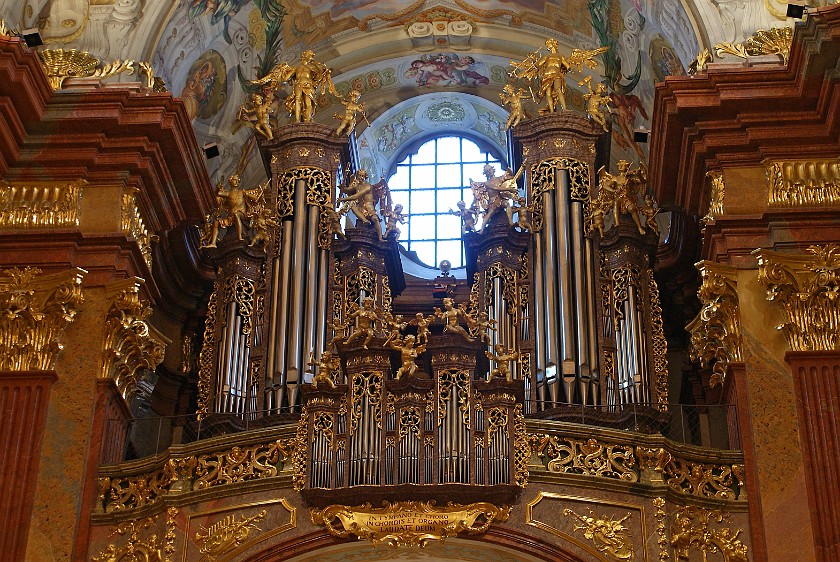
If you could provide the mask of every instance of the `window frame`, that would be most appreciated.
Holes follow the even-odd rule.
[[[499,171],[507,168],[506,158],[486,140],[469,132],[445,130],[413,139],[397,150],[386,175],[393,199],[403,201],[404,212],[409,213],[407,234],[399,240],[402,247],[413,260],[420,265],[432,269],[437,269],[437,264],[443,259],[448,259],[453,265],[453,269],[466,268],[465,252],[462,240],[460,221],[450,237],[448,232],[441,234],[439,217],[448,215],[448,209],[456,209],[456,203],[462,199],[453,201],[436,199],[440,191],[459,190],[463,199],[468,205],[472,203],[469,180],[464,169],[464,165],[484,168],[488,163]],[[453,165],[460,165],[461,181],[464,185],[458,187],[440,186],[437,170],[439,166],[448,166]],[[454,162],[440,162],[438,142],[446,138],[455,138],[459,140],[459,159]],[[410,169],[415,166],[428,166],[436,168],[433,174],[434,184],[430,187],[413,185],[413,176]],[[432,237],[417,238],[413,236],[412,220],[421,217],[433,217],[434,231]],[[411,202],[414,197],[423,193],[435,193],[434,211],[412,212]],[[474,144],[483,156],[484,160],[463,162],[464,141]],[[421,148],[434,141],[434,162],[430,163],[424,162],[414,163],[413,159],[420,153]],[[426,263],[416,252],[419,245],[425,245],[433,242],[435,260],[433,264]],[[391,179],[401,168],[408,168],[406,186],[395,189],[391,185]],[[457,241],[460,249],[460,256],[443,255],[439,249],[441,243]],[[472,180],[483,181],[484,175],[473,175]],[[405,194],[404,200],[399,194]],[[459,220],[452,215],[452,220]]]

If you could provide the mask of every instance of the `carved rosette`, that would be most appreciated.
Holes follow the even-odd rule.
[[[759,268],[758,280],[767,288],[767,299],[780,304],[786,321],[777,328],[785,333],[792,351],[840,351],[840,245],[832,243],[824,246],[808,246],[806,255],[788,254],[759,249],[754,252],[758,260]]]
[[[141,300],[139,294],[143,280],[136,277],[113,283],[105,289],[112,303],[106,315],[105,326],[105,338],[102,355],[100,378],[110,378],[114,380],[122,395],[128,402],[133,397],[141,370],[146,369],[153,370],[163,361],[165,348],[170,340],[148,323],[147,319],[153,310]]]
[[[742,361],[740,321],[737,290],[737,270],[733,267],[704,260],[696,265],[701,274],[702,282],[697,294],[703,306],[697,316],[685,329],[691,333],[691,344],[690,355],[693,361],[699,360],[704,367],[714,360],[713,373],[711,380],[712,387],[722,383],[729,363]]]
[[[383,502],[383,508],[372,508],[369,503],[359,506],[331,505],[321,509],[311,509],[311,517],[313,524],[324,526],[331,535],[342,538],[352,535],[368,540],[374,545],[385,544],[393,548],[425,546],[432,541],[444,541],[447,537],[456,536],[462,533],[477,534],[485,532],[494,521],[503,522],[507,520],[511,510],[511,506],[498,506],[485,502],[462,505],[450,502],[447,506],[437,507],[434,502],[409,501],[392,503]]]
[[[74,319],[83,298],[81,287],[85,271],[78,268],[50,275],[40,275],[41,269],[28,267],[22,270],[14,268],[0,272],[0,370],[13,371],[40,370],[53,370],[57,357],[63,346],[61,340],[64,330]]]

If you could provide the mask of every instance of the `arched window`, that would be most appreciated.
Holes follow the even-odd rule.
[[[402,227],[401,242],[407,250],[416,252],[418,259],[425,265],[436,267],[442,259],[450,260],[453,268],[465,266],[463,246],[461,240],[461,219],[448,211],[457,209],[457,203],[464,200],[468,206],[474,201],[469,180],[484,181],[483,169],[486,164],[494,165],[497,171],[502,167],[498,158],[469,138],[449,134],[427,140],[414,151],[409,148],[404,156],[398,163],[388,182],[394,204],[402,204],[405,212],[409,213],[408,224]]]

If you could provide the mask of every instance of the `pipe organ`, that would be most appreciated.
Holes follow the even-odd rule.
[[[532,239],[530,252],[533,262],[533,296],[527,311],[533,325],[534,370],[536,377],[528,397],[544,409],[550,409],[563,403],[600,404],[602,395],[599,334],[598,275],[595,241],[587,235],[590,218],[589,203],[594,174],[598,131],[585,118],[565,112],[549,114],[520,124],[514,130],[514,137],[522,146],[522,153],[529,163],[527,188],[528,202],[532,209]]]
[[[379,214],[390,212],[387,187],[361,182],[338,186],[341,173],[350,174],[347,141],[318,123],[296,123],[283,128],[261,149],[270,165],[270,188],[243,197],[257,201],[242,210],[253,233],[251,243],[226,234],[212,254],[220,272],[208,311],[200,368],[200,412],[244,415],[298,411],[305,372],[316,365],[322,385],[305,400],[311,474],[305,484],[313,489],[426,483],[508,485],[516,480],[511,452],[515,406],[530,415],[547,415],[566,404],[622,406],[629,403],[667,403],[665,347],[657,289],[650,269],[656,238],[651,232],[655,212],[648,202],[637,208],[642,172],[600,173],[601,185],[595,186],[596,144],[600,132],[581,116],[557,112],[524,122],[513,130],[524,160],[526,200],[514,197],[518,175],[489,176],[485,185],[487,222],[480,231],[464,233],[470,283],[468,302],[455,306],[451,299],[433,315],[403,320],[393,302],[405,286],[396,237],[383,238]],[[493,403],[481,388],[488,374],[519,389],[522,399]],[[230,226],[239,219],[230,203],[207,237],[214,248],[219,224]],[[352,207],[359,220],[343,232],[339,225],[341,214]],[[605,217],[615,215],[614,223],[604,236]],[[332,391],[335,385],[346,390],[344,399]],[[516,226],[509,223],[515,212],[521,213]],[[511,209],[511,198],[518,199],[520,209]],[[638,232],[626,224],[628,212]],[[415,380],[414,371],[430,374]],[[399,381],[402,372],[413,382]],[[448,355],[440,350],[454,344]]]
[[[435,334],[428,339],[428,358],[418,374],[394,380],[390,360],[394,350],[382,347],[383,338],[377,336],[366,350],[357,343],[338,346],[343,365],[342,384],[304,386],[304,405],[298,428],[297,486],[310,505],[325,505],[339,501],[347,503],[347,494],[358,495],[360,501],[431,498],[433,494],[466,494],[472,498],[512,499],[526,482],[530,454],[526,439],[523,412],[523,383],[496,378],[488,382],[475,376],[476,360],[484,346],[478,343],[469,344],[459,335]]]
[[[604,364],[609,367],[604,372],[606,405],[618,407],[632,403],[655,404],[661,410],[667,409],[667,344],[664,336],[658,290],[651,265],[659,237],[651,230],[642,235],[628,219],[621,217],[619,224],[607,232],[601,243],[601,292],[604,303]]]

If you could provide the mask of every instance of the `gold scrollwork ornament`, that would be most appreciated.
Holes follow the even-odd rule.
[[[456,536],[462,533],[477,534],[485,532],[493,522],[505,522],[510,514],[511,506],[497,506],[484,502],[463,505],[452,503],[439,507],[433,502],[408,501],[391,503],[385,501],[382,508],[372,508],[369,503],[359,506],[331,505],[321,509],[311,509],[312,524],[326,526],[328,532],[334,536],[343,538],[352,535],[368,540],[374,545],[385,544],[393,548],[425,546],[432,541],[443,541],[448,537]]]
[[[564,509],[563,514],[568,517],[572,517],[577,521],[574,526],[574,531],[582,531],[585,538],[593,542],[596,549],[606,554],[611,558],[620,561],[631,561],[635,559],[634,550],[628,528],[623,523],[631,517],[631,512],[618,520],[608,516],[597,516],[589,509],[589,516],[576,514],[570,509]]]
[[[220,556],[243,544],[248,538],[252,530],[260,531],[256,524],[265,518],[267,511],[263,510],[250,517],[241,517],[238,521],[235,515],[230,515],[206,528],[202,527],[201,532],[196,533],[195,540],[199,547],[199,552],[205,556],[201,560],[215,560],[215,556]]]

